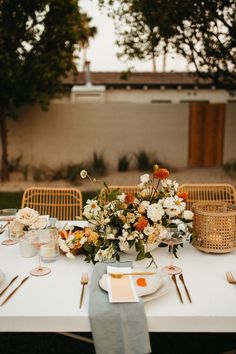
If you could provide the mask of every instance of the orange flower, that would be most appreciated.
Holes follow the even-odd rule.
[[[61,231],[60,232],[60,237],[65,240],[68,238],[68,231],[67,230],[63,230]]]
[[[155,179],[159,179],[162,180],[168,178],[169,174],[169,171],[168,170],[164,168],[161,168],[159,169],[155,171],[154,170],[153,176]]]
[[[130,204],[132,204],[134,202],[135,198],[133,194],[131,193],[126,193],[125,198],[125,203]]]
[[[135,224],[135,228],[139,231],[143,231],[144,229],[148,224],[148,220],[145,216],[141,216]]]
[[[188,192],[181,192],[177,193],[177,195],[178,197],[183,199],[185,202],[188,198]]]
[[[147,286],[147,282],[145,278],[138,278],[136,282],[138,286],[145,287]]]

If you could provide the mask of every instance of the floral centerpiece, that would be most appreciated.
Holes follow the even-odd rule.
[[[169,170],[155,165],[151,177],[148,173],[141,176],[137,193],[121,193],[119,190],[111,192],[105,183],[105,192],[108,196],[109,201],[104,203],[101,193],[92,200],[87,200],[83,215],[88,221],[91,226],[98,236],[94,242],[89,243],[85,242],[83,246],[86,254],[86,260],[95,262],[110,260],[113,256],[119,261],[120,252],[129,250],[130,248],[135,247],[136,253],[136,260],[140,260],[146,258],[153,258],[149,249],[151,245],[160,243],[164,239],[170,237],[170,229],[175,230],[176,237],[189,234],[191,228],[193,213],[190,211],[185,210],[187,193],[178,194],[178,183],[169,179]],[[81,178],[87,178],[94,182],[85,170],[81,171]]]
[[[20,237],[24,235],[26,231],[34,229],[42,229],[46,227],[47,223],[47,218],[44,216],[40,216],[40,214],[35,210],[28,207],[26,207],[21,209],[16,213],[16,217],[14,219],[10,224],[10,230],[11,234],[15,237]]]

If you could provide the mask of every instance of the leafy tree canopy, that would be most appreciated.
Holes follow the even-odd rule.
[[[2,152],[2,172],[1,177],[3,181],[8,178],[7,140],[6,117],[9,116],[15,117],[17,107],[34,102],[38,102],[42,108],[46,108],[51,98],[63,91],[62,78],[75,68],[74,59],[78,44],[85,31],[85,15],[80,12],[77,0],[0,0],[0,120]]]
[[[146,0],[99,0],[101,7],[106,7],[110,16],[114,18],[116,22],[116,29],[118,36],[117,42],[121,49],[120,56],[131,59],[135,58],[144,59],[149,59],[155,57],[168,51],[174,51],[181,54],[186,58],[188,62],[194,64],[195,68],[201,75],[211,77],[217,85],[229,88],[236,85],[236,4],[234,0]]]

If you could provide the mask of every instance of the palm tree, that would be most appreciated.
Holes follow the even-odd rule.
[[[81,25],[82,23],[80,38],[79,44],[83,51],[83,71],[84,71],[86,66],[87,60],[87,50],[89,47],[89,42],[90,38],[94,38],[97,33],[97,29],[95,26],[91,26],[89,25],[92,19],[93,18],[89,17],[86,13],[82,13],[84,14],[81,14]]]

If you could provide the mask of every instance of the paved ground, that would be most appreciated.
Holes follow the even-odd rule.
[[[233,178],[228,174],[221,168],[195,168],[193,169],[187,169],[178,171],[170,174],[170,179],[176,180],[179,184],[188,183],[228,183],[234,185],[236,189],[236,174]],[[108,176],[103,177],[94,185],[87,179],[85,180],[79,179],[77,183],[73,184],[74,187],[78,187],[82,191],[84,191],[100,189],[103,185],[103,180],[109,185],[130,185],[139,183],[140,175],[146,172],[132,171],[127,172],[110,172]],[[30,180],[25,182],[23,179],[22,174],[12,174],[9,182],[0,183],[0,191],[21,191],[25,190],[28,186],[40,186],[63,187],[68,187],[72,185],[68,182],[63,180],[46,182],[47,181],[37,182]]]

